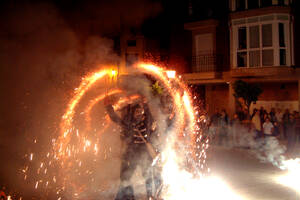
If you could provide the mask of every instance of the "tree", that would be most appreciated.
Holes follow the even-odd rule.
[[[238,98],[242,98],[243,99],[249,113],[249,110],[252,102],[256,102],[258,100],[258,96],[264,91],[260,88],[260,86],[256,84],[250,84],[246,82],[241,80],[236,80],[233,85],[234,93],[233,95],[238,99]]]

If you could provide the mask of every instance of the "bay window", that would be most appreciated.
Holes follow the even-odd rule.
[[[245,18],[232,21],[233,27],[233,34],[232,41],[234,53],[233,56],[233,65],[239,68],[248,67],[259,67],[282,66],[291,66],[291,61],[289,49],[290,39],[290,28],[289,19],[287,15],[285,18],[280,15],[274,14],[276,15],[260,16],[249,18]]]
[[[230,0],[232,1],[231,5],[232,4],[231,10],[234,11],[242,11],[250,9],[254,9],[266,7],[273,6],[285,6],[290,5],[290,1],[286,0]]]

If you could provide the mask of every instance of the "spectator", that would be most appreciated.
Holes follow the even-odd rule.
[[[295,120],[294,116],[290,114],[289,116],[289,120],[286,124],[286,132],[288,141],[287,146],[287,153],[289,153],[293,152],[296,141],[295,126]]]
[[[279,125],[277,121],[276,121],[273,123],[274,127],[273,132],[273,136],[278,137],[280,136],[280,132]]]
[[[253,114],[252,120],[251,121],[254,127],[255,131],[255,136],[256,134],[255,138],[257,138],[261,137],[262,133],[261,135],[261,122],[259,113],[257,109],[254,109]]]
[[[238,114],[234,114],[233,118],[230,123],[231,127],[231,131],[232,135],[233,146],[237,146],[239,143],[238,131],[240,127],[240,121],[238,117]]]
[[[219,123],[220,114],[218,109],[216,109],[214,114],[211,116],[209,126],[209,131],[211,140],[212,142],[215,137],[218,131],[218,127]]]
[[[295,130],[296,140],[296,144],[300,142],[300,116],[298,111],[295,115]]]
[[[282,120],[283,114],[281,109],[278,109],[275,115],[276,115],[276,117],[278,124],[278,129],[280,138],[282,139],[284,138],[283,133],[283,127]]]
[[[214,114],[212,115],[211,120],[211,124],[217,125],[220,117],[220,114],[218,109],[216,109]]]
[[[238,107],[237,112],[236,112],[240,121],[243,121],[245,119],[244,112],[241,107]]]
[[[271,108],[271,110],[269,114],[271,123],[275,124],[273,123],[277,121],[276,117],[276,113],[274,108]]]
[[[275,113],[275,114],[277,122],[281,123],[282,121],[283,114],[281,109],[280,108],[276,110],[278,111]]]
[[[222,114],[224,114],[224,118],[226,122],[227,125],[229,121],[228,119],[228,115],[225,109],[222,109],[220,117],[221,116],[222,118]]]
[[[266,118],[269,118],[270,120],[270,117],[268,113],[266,112],[265,111],[263,118],[263,122],[267,121],[266,120]],[[270,121],[272,124],[271,120]]]
[[[265,107],[261,107],[259,111],[259,113],[262,126],[265,121],[265,116],[266,112],[264,108]]]
[[[225,144],[227,147],[228,143],[228,116],[225,110],[223,109],[221,113],[221,115],[219,121],[219,145],[223,145],[223,144],[225,140]]]
[[[283,115],[282,119],[283,127],[283,131],[284,139],[287,139],[287,127],[290,121],[290,113],[288,109],[286,109],[284,114]]]
[[[266,118],[264,123],[263,124],[263,130],[264,136],[272,136],[273,129],[274,127],[272,123],[271,123],[269,118]]]

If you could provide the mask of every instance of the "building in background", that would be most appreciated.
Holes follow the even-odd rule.
[[[257,102],[251,108],[264,106],[268,110],[272,107],[284,109],[299,110],[300,104],[300,63],[296,52],[299,52],[299,39],[300,39],[298,27],[299,21],[296,11],[296,2],[289,0],[231,0],[223,1],[225,5],[218,5],[222,10],[217,10],[216,5],[220,2],[216,1],[211,1],[211,6],[207,8],[206,15],[199,15],[199,9],[202,6],[196,2],[190,1],[189,8],[190,17],[188,22],[184,24],[184,28],[191,32],[192,42],[192,52],[190,64],[190,73],[185,73],[183,77],[186,82],[197,86],[198,90],[202,91],[204,101],[209,113],[213,113],[217,109],[225,108],[231,115],[236,111],[236,103],[234,98],[232,85],[236,80],[241,79],[245,81],[259,84],[263,90]]]

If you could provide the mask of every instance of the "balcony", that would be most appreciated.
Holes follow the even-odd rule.
[[[224,64],[224,57],[223,55],[213,54],[200,54],[202,55],[192,56],[192,71],[193,73],[204,72],[214,72],[222,70],[222,68]]]
[[[198,83],[202,81],[208,80],[219,79],[221,78],[222,74],[223,67],[225,63],[223,57],[224,59],[224,55],[213,54],[209,53],[211,54],[203,54],[195,56],[192,56],[192,61],[191,65],[192,69],[192,73],[184,74],[184,77],[183,77],[186,82],[193,83]]]

